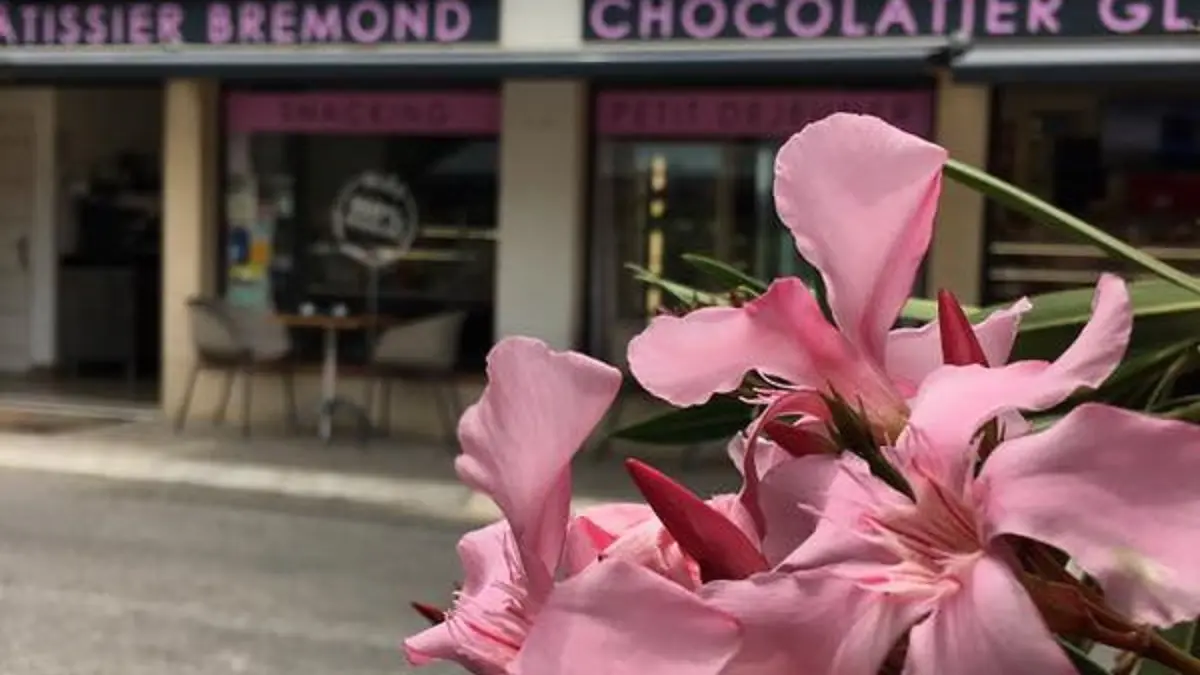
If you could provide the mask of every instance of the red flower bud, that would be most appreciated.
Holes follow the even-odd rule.
[[[699,564],[702,581],[742,579],[768,568],[766,560],[744,533],[727,518],[684,487],[647,464],[634,459],[627,459],[626,467],[636,485],[665,528],[685,552]]]
[[[411,602],[410,604],[415,611],[431,623],[431,625],[437,625],[443,623],[446,619],[444,611],[433,606],[418,602]]]
[[[986,357],[972,326],[954,295],[946,290],[940,290],[937,299],[938,306],[937,317],[943,354],[944,364],[961,366],[970,365],[988,365]]]
[[[818,433],[776,420],[772,420],[765,423],[763,429],[765,434],[768,438],[794,457],[802,457],[811,455],[836,453],[837,449],[828,437]]]

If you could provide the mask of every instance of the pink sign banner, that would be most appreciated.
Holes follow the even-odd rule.
[[[496,91],[456,91],[452,92],[383,92],[231,93],[226,100],[228,129],[235,133],[278,133],[368,135],[478,136],[497,135],[500,130],[500,97]]]
[[[723,137],[786,138],[807,124],[839,111],[874,115],[913,134],[928,137],[932,134],[933,94],[927,91],[797,91],[689,90],[668,92],[632,91],[612,91],[599,93],[596,111],[596,131],[600,136],[673,138],[686,137]]]

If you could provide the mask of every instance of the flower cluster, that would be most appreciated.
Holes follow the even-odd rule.
[[[1188,668],[1188,657],[1173,652],[1147,627],[1171,625],[1200,613],[1200,494],[1190,483],[1200,472],[1200,428],[1096,404],[1078,405],[1047,429],[1034,429],[1023,415],[1057,407],[1079,390],[1101,385],[1123,358],[1133,324],[1129,295],[1121,279],[1105,275],[1096,286],[1092,318],[1057,361],[1008,361],[1021,317],[1031,306],[1022,300],[972,326],[953,297],[941,294],[937,320],[919,329],[893,329],[931,239],[945,150],[870,117],[838,114],[803,129],[782,148],[776,163],[775,201],[801,255],[819,269],[827,289],[828,313],[799,279],[780,279],[749,303],[657,317],[629,346],[629,367],[644,389],[677,406],[699,405],[715,394],[737,394],[759,406],[757,418],[730,443],[730,455],[744,479],[740,492],[702,499],[644,463],[627,464],[647,504],[611,504],[572,514],[570,463],[618,394],[623,375],[606,364],[520,337],[501,341],[489,357],[487,388],[461,420],[458,474],[498,504],[505,520],[464,536],[458,547],[466,578],[449,610],[420,607],[434,625],[404,643],[413,664],[450,660],[479,675],[685,675],[1066,674],[1076,672],[1055,636],[1083,637]],[[1066,557],[1084,574],[1068,572]]]

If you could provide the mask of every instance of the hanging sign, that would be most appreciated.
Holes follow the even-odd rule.
[[[383,265],[400,258],[411,249],[419,230],[417,206],[409,188],[395,176],[368,171],[356,176],[339,191],[332,210],[332,238],[341,252],[367,265]]]

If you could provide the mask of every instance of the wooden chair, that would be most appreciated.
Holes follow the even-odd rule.
[[[392,386],[394,381],[404,379],[423,381],[431,386],[442,422],[444,435],[451,445],[455,444],[457,423],[462,410],[456,382],[453,377],[466,313],[461,311],[448,311],[392,327],[384,331],[373,346],[370,363],[371,377],[367,394],[367,411],[373,410],[375,387],[382,388],[383,416],[379,428],[391,433]]]
[[[242,431],[244,436],[250,435],[254,373],[265,371],[278,373],[281,380],[288,417],[289,430],[294,431],[298,425],[293,370],[291,361],[292,347],[287,328],[267,313],[232,307],[221,301],[204,298],[190,298],[188,302],[188,312],[196,358],[188,378],[184,396],[176,415],[175,428],[178,433],[184,427],[200,372],[204,370],[217,370],[225,373],[220,400],[214,413],[213,425],[223,425],[235,378],[240,374],[243,382],[243,410]]]

